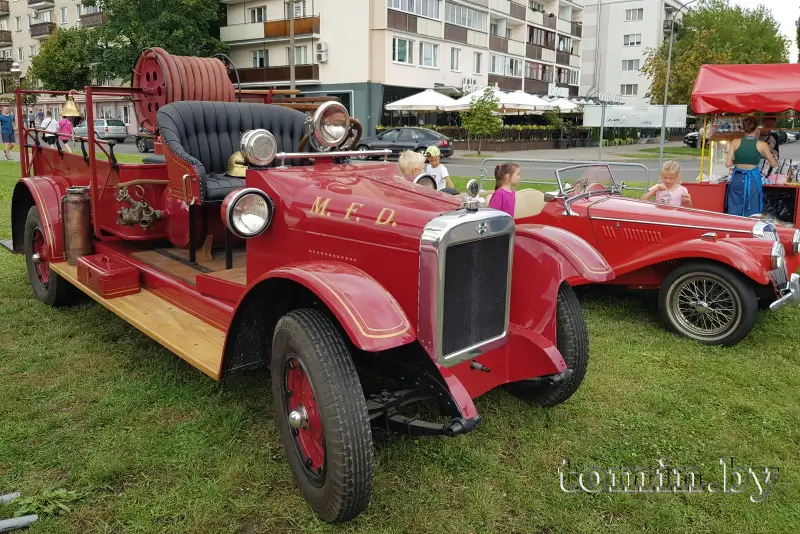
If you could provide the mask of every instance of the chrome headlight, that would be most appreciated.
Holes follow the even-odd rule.
[[[752,232],[752,236],[756,238],[777,241],[778,239],[777,233],[775,228],[772,224],[764,222],[757,222],[753,227]]]
[[[260,190],[252,188],[244,188],[233,191],[225,198],[221,207],[221,215],[224,225],[235,235],[241,238],[250,238],[258,236],[266,230],[271,224],[274,212],[274,203],[268,195]]]
[[[785,251],[783,245],[779,242],[775,242],[772,247],[771,254],[771,259],[772,269],[780,269],[785,267]]]
[[[793,254],[800,254],[800,230],[795,230],[792,240],[792,250]]]
[[[243,155],[247,161],[253,165],[262,167],[270,164],[273,160],[277,151],[277,145],[276,140],[272,134],[267,130],[263,129],[257,129],[245,132],[241,139],[240,147]]]
[[[350,118],[346,108],[341,103],[332,101],[324,103],[318,107],[313,116],[312,123],[314,139],[323,147],[329,148],[336,147],[345,141],[350,131]]]

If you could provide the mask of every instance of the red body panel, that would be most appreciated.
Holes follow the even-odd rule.
[[[695,209],[674,207],[617,196],[599,195],[576,201],[570,205],[575,216],[564,215],[564,202],[561,198],[548,202],[541,214],[524,221],[557,226],[576,234],[597,247],[614,270],[616,278],[609,283],[640,288],[657,288],[670,271],[668,262],[696,258],[715,260],[737,269],[759,285],[770,284],[770,241],[752,238],[753,219]],[[778,232],[786,250],[788,266],[797,265],[800,260],[791,251],[792,230],[779,227]],[[593,283],[586,277],[582,280],[576,278],[575,283]]]

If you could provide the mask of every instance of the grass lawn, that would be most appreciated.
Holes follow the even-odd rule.
[[[701,151],[699,148],[695,149],[688,147],[665,147],[664,152],[665,156],[679,156],[683,158],[690,157],[695,157],[699,158],[701,155]],[[634,152],[621,153],[615,155],[633,158],[646,159],[653,159],[658,157],[659,153],[659,148],[647,148],[638,150]]]
[[[798,349],[800,310],[760,315],[756,330],[735,348],[704,347],[665,332],[650,296],[613,297],[597,290],[581,298],[590,331],[592,357],[583,387],[567,403],[552,409],[532,409],[503,391],[490,392],[475,402],[485,421],[468,435],[452,438],[377,438],[374,500],[366,512],[348,525],[332,526],[316,521],[293,484],[275,426],[267,371],[256,371],[217,384],[93,302],[55,311],[36,301],[28,284],[23,258],[0,251],[0,494],[16,490],[32,500],[0,507],[0,520],[25,509],[44,512],[30,533],[398,533],[796,533],[800,524],[800,353]],[[775,466],[781,471],[765,502],[751,503],[747,496],[758,491],[751,479],[747,493],[648,494],[566,493],[560,489],[558,467],[567,459],[573,469],[630,465],[655,467],[660,458],[669,458],[672,466],[700,466],[704,483],[723,480],[720,458],[733,457],[736,466]],[[0,161],[0,237],[10,236],[10,198],[19,165]],[[60,515],[44,513],[45,504],[53,501],[67,505]]]

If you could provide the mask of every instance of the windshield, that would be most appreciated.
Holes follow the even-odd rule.
[[[108,127],[109,126],[125,126],[124,122],[120,120],[107,120]]]
[[[607,164],[586,164],[557,169],[556,172],[560,192],[568,196],[576,196],[587,192],[600,191],[612,191],[616,189],[616,186],[612,172]]]

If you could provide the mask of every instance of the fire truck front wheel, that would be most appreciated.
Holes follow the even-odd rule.
[[[328,316],[312,308],[290,311],[277,322],[273,339],[271,361],[272,387],[278,423],[285,452],[294,477],[304,497],[319,518],[327,522],[343,522],[354,518],[368,506],[373,486],[373,444],[366,402],[355,366],[342,335]]]
[[[50,249],[47,239],[48,231],[42,224],[40,215],[36,206],[32,206],[27,214],[24,231],[23,242],[28,276],[35,295],[38,299],[48,305],[56,307],[69,305],[76,301],[79,295],[77,289],[50,269]]]

